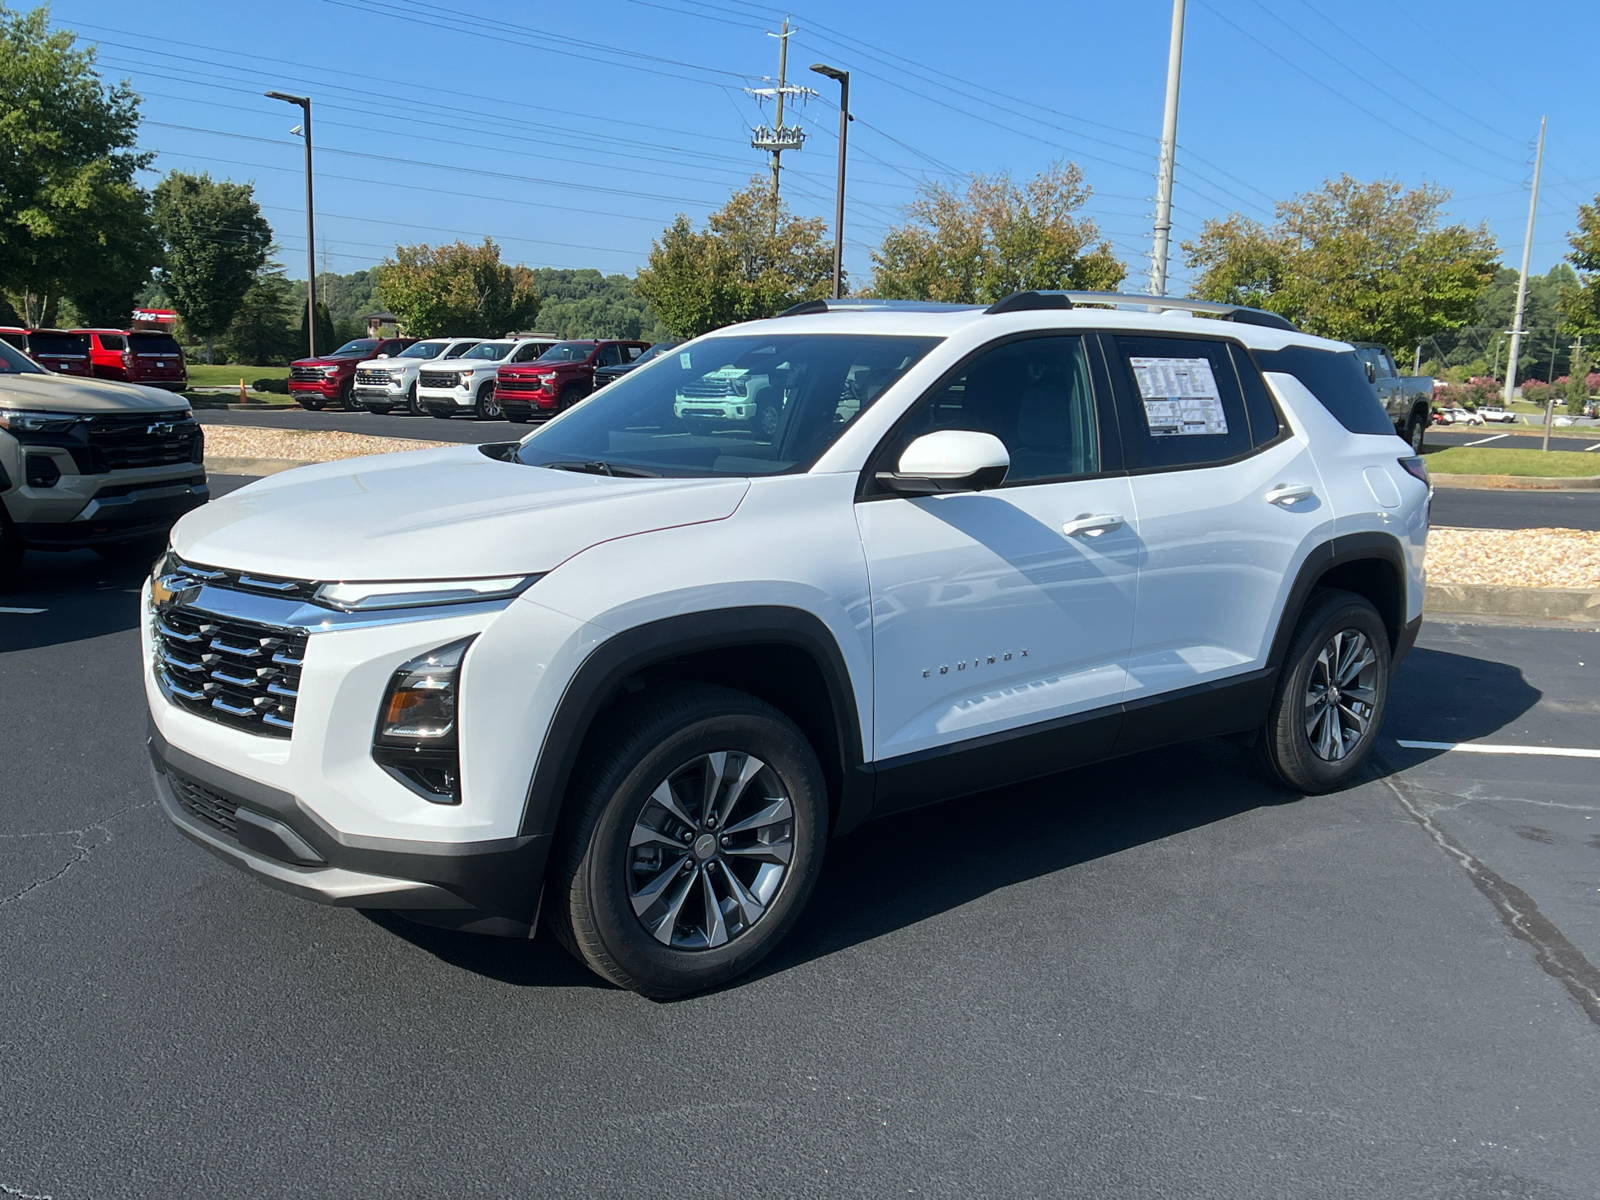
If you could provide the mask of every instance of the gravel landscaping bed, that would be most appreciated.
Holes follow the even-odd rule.
[[[369,455],[449,446],[453,443],[314,430],[280,430],[246,426],[208,425],[205,429],[205,447],[208,457],[222,458],[291,460],[309,463],[332,461]]]
[[[1464,529],[1435,527],[1429,532],[1426,564],[1429,584],[1498,585],[1522,587],[1600,589],[1600,533],[1556,528],[1517,530]]]

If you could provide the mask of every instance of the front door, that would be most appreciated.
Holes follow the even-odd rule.
[[[1133,628],[1139,543],[1128,479],[1118,470],[1118,447],[1108,396],[1097,397],[1084,340],[1075,336],[1034,336],[989,347],[923,399],[877,457],[875,469],[890,470],[915,436],[945,428],[996,434],[1007,446],[1011,463],[1003,486],[983,492],[915,498],[869,493],[855,506],[870,576],[874,655],[874,759],[926,756],[993,734],[1012,734],[1038,723],[1119,704]]]

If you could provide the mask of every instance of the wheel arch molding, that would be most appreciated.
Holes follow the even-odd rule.
[[[710,610],[669,617],[623,630],[593,649],[567,683],[547,729],[530,779],[520,830],[523,835],[554,833],[569,789],[591,736],[603,727],[606,712],[620,699],[654,683],[689,680],[722,683],[757,696],[783,711],[812,743],[827,779],[833,829],[842,834],[866,819],[873,802],[873,774],[864,757],[859,713],[847,664],[834,636],[821,619],[806,610],[781,606],[752,606]]]
[[[1389,637],[1392,666],[1397,666],[1408,649],[1413,636],[1407,627],[1407,578],[1405,553],[1398,538],[1392,534],[1370,531],[1338,536],[1312,549],[1300,566],[1279,619],[1267,661],[1268,668],[1280,667],[1295,629],[1313,592],[1320,587],[1339,588],[1365,597],[1377,608]]]

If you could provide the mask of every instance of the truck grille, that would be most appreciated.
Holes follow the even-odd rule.
[[[444,372],[422,371],[419,374],[419,386],[426,388],[439,389],[452,389],[458,386],[458,372]]]
[[[169,785],[180,806],[191,815],[225,834],[236,835],[237,802],[210,789],[174,770],[169,766],[166,773]]]
[[[87,420],[88,472],[93,473],[203,461],[202,431],[189,412],[130,415],[98,415]]]
[[[706,400],[719,400],[734,396],[742,396],[741,391],[735,391],[735,380],[707,378],[684,384],[678,388],[678,396],[683,399]]]
[[[357,385],[385,387],[391,383],[390,372],[378,370],[366,370],[358,369],[355,376]]]
[[[155,614],[156,671],[172,702],[197,715],[260,735],[283,737],[291,736],[302,665],[308,639],[307,631],[218,617],[193,608],[179,607]]]
[[[323,378],[323,372],[321,368],[313,367],[291,366],[289,378],[293,381],[302,382],[320,382]]]
[[[496,387],[499,392],[536,392],[542,390],[542,385],[535,379],[525,379],[500,377],[497,381]]]

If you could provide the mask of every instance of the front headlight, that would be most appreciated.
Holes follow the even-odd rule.
[[[384,697],[373,742],[373,759],[418,794],[434,803],[453,804],[460,803],[457,722],[458,679],[462,660],[475,635],[453,642],[403,664],[392,677]]]
[[[318,588],[314,598],[318,603],[341,611],[356,612],[440,605],[450,605],[514,597],[532,585],[540,575],[526,575],[463,580],[348,582],[325,583]]]
[[[458,377],[458,387],[466,388],[470,387],[474,374],[472,371],[463,371]]]
[[[325,377],[330,378],[335,377],[338,373],[338,367],[325,367],[322,372]]]
[[[56,433],[70,431],[80,420],[77,414],[30,410],[12,410],[0,408],[0,427],[14,433],[37,433],[41,432]]]

